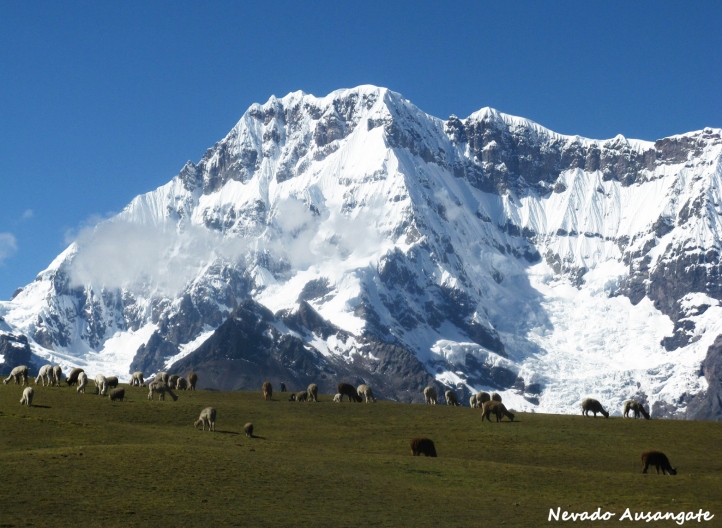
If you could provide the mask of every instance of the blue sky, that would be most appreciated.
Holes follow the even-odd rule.
[[[188,160],[198,161],[206,149],[224,136],[252,103],[299,90],[318,95],[366,83],[389,87],[436,117],[465,116],[484,106],[531,119],[558,132],[601,139],[621,135],[650,140],[711,126],[722,127],[722,31],[722,2],[574,2],[570,1],[438,2],[199,2],[173,1],[75,2],[0,0],[0,300],[9,299],[14,289],[32,281],[83,227],[122,209],[135,196],[168,182]]]

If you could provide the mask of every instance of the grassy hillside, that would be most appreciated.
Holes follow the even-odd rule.
[[[482,423],[480,410],[383,402],[372,404],[333,403],[327,395],[318,404],[287,402],[285,394],[276,393],[272,402],[263,401],[259,392],[180,392],[179,401],[147,401],[147,389],[125,387],[130,400],[114,403],[93,394],[77,394],[74,388],[36,387],[35,407],[20,407],[21,387],[0,384],[0,526],[144,526],[160,522],[173,526],[537,526],[546,525],[550,507],[577,512],[610,511],[617,514],[613,526],[678,526],[673,520],[660,523],[617,522],[627,506],[633,511],[710,511],[717,517],[703,526],[722,526],[722,423],[713,423],[530,414],[517,414],[518,422]],[[641,473],[640,453],[649,449],[663,450],[680,473],[675,477]],[[439,458],[411,457],[408,441],[415,436],[428,436],[434,440]],[[191,427],[202,408],[210,405],[218,409],[217,433],[202,432]],[[253,421],[257,437],[249,440],[243,433],[243,424]],[[577,522],[573,526],[601,524]]]

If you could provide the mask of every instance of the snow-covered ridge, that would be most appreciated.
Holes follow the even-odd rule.
[[[511,129],[515,128],[533,131],[537,136],[546,137],[552,140],[573,143],[578,143],[586,147],[593,146],[603,147],[608,146],[616,146],[624,143],[640,153],[654,148],[655,143],[648,141],[636,139],[629,139],[620,134],[612,138],[605,140],[598,140],[586,138],[578,135],[572,136],[560,134],[540,125],[533,121],[528,119],[503,113],[489,107],[485,107],[469,115],[465,121],[469,121],[473,122],[478,121],[489,120],[501,122],[507,127]]]
[[[580,397],[596,395],[615,406],[632,395],[670,415],[683,415],[689,397],[707,389],[698,369],[712,341],[722,330],[714,321],[721,293],[711,287],[719,267],[722,203],[721,130],[708,129],[651,142],[614,138],[602,141],[558,134],[533,122],[485,108],[464,119],[431,117],[392,90],[364,85],[319,97],[297,92],[250,107],[225,138],[209,149],[198,163],[188,162],[171,182],[134,199],[119,215],[86,232],[13,300],[0,303],[0,315],[12,331],[28,336],[34,354],[125,376],[133,367],[151,372],[184,358],[209,338],[244,299],[252,298],[276,313],[296,310],[303,299],[324,319],[355,338],[293,333],[323,357],[352,356],[368,332],[409,349],[438,381],[468,389],[494,388],[518,408],[572,413]],[[696,278],[702,268],[711,274],[706,281]]]

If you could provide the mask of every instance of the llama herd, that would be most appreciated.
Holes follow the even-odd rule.
[[[513,422],[516,415],[509,411],[503,403],[501,395],[495,392],[491,394],[481,391],[470,396],[470,408],[482,408],[482,422],[486,420],[491,422],[491,415],[495,416],[497,423],[506,417]],[[349,402],[376,401],[370,386],[363,384],[356,388],[347,383],[339,383],[333,401],[342,402],[345,396]],[[648,466],[654,466],[665,474],[676,475],[676,470],[672,468],[666,455],[658,451],[649,451],[642,454],[643,473],[647,473]],[[411,439],[411,452],[413,456],[437,457],[436,449],[433,441],[425,437]],[[609,414],[603,407],[599,401],[591,398],[585,398],[582,403],[582,411],[584,416],[600,414],[608,418]],[[317,384],[310,384],[307,390],[290,394],[289,401],[301,402],[310,401],[317,401],[318,389]],[[624,417],[628,418],[631,411],[636,419],[641,414],[646,420],[651,418],[641,403],[631,400],[624,402]],[[426,387],[423,392],[425,404],[437,405],[438,401],[438,395],[435,387]],[[448,389],[444,394],[448,406],[461,406],[454,391]],[[271,383],[267,381],[262,384],[262,394],[265,400],[270,400],[273,392]],[[281,382],[281,391],[286,392],[286,384]],[[203,412],[196,424],[201,424],[203,416]]]
[[[356,388],[349,384],[345,383],[340,383],[337,387],[337,393],[333,398],[334,403],[343,401],[344,395],[350,401],[360,402],[365,401],[367,403],[376,401],[371,388],[365,384],[360,385]],[[303,402],[318,402],[318,387],[316,383],[311,383],[306,390],[293,393],[291,393],[288,401]],[[265,381],[262,387],[262,393],[265,399],[271,399],[266,397],[267,394],[272,394],[271,382]],[[285,392],[285,383],[282,383],[282,392]]]
[[[499,394],[495,392],[491,394],[482,391],[470,396],[470,408],[482,408],[482,422],[486,420],[491,421],[491,415],[495,415],[497,423],[506,417],[513,422],[515,415],[506,409]],[[642,454],[643,473],[647,473],[649,466],[654,466],[659,474],[660,468],[664,474],[676,475],[676,471],[671,465],[666,455],[658,451],[648,451]],[[411,451],[413,456],[423,455],[429,457],[437,457],[435,446],[432,440],[424,437],[411,439]],[[582,414],[587,417],[591,412],[595,418],[598,413],[608,418],[609,414],[598,400],[591,398],[587,398],[582,401]],[[641,415],[648,420],[650,416],[641,403],[633,400],[626,400],[623,405],[623,417],[628,419],[631,411],[636,419]],[[432,387],[426,387],[423,392],[425,403],[435,405],[438,400],[436,389]],[[450,390],[446,390],[445,395],[447,405],[454,406],[460,406],[455,393]]]
[[[167,392],[175,402],[178,398],[174,390],[195,390],[198,379],[197,373],[192,372],[185,378],[160,371],[150,383],[146,383],[142,372],[134,372],[129,382],[130,387],[145,387],[149,389],[148,400],[153,400],[156,393],[159,400],[164,400]],[[482,421],[491,421],[492,414],[499,423],[506,416],[512,423],[516,415],[505,408],[500,394],[480,391],[469,397],[470,408],[482,408]],[[347,383],[339,383],[332,401],[341,403],[346,398],[351,402],[376,402],[372,388],[365,383],[356,387]],[[119,381],[117,377],[98,374],[93,380],[96,395],[107,396],[110,401],[124,401],[126,389],[118,388]],[[12,381],[22,386],[27,385],[22,394],[21,405],[32,406],[36,391],[29,385],[29,370],[26,365],[14,367],[3,383],[7,385]],[[642,454],[643,473],[647,473],[649,467],[653,466],[664,474],[676,475],[676,471],[671,465],[665,454],[658,451],[648,451]],[[41,367],[35,380],[36,386],[61,386],[62,368],[48,364]],[[435,446],[430,438],[421,437],[411,439],[411,451],[413,456],[437,457]],[[77,385],[77,393],[85,393],[89,378],[82,368],[73,368],[65,380],[67,386]],[[305,390],[291,393],[288,402],[318,402],[318,386],[312,382]],[[215,431],[217,411],[212,407],[205,407],[193,427],[202,426],[202,430]],[[623,418],[629,418],[631,413],[635,418],[651,419],[641,402],[626,400],[623,406]],[[600,414],[608,419],[609,414],[597,399],[587,398],[582,401],[582,415],[587,416]],[[438,395],[435,387],[426,387],[423,392],[424,403],[434,405],[438,404]],[[268,380],[262,384],[261,392],[264,400],[271,400],[273,395],[273,385]],[[444,395],[448,406],[461,406],[454,391],[448,389]],[[248,422],[244,427],[245,435],[253,439],[254,424]],[[285,383],[281,383],[281,392],[286,392]]]
[[[173,390],[188,390],[195,391],[198,378],[196,372],[190,372],[186,378],[175,375],[169,375],[165,372],[158,372],[152,382],[146,384],[144,375],[140,370],[132,373],[128,386],[134,387],[145,387],[149,389],[148,400],[153,400],[156,394],[159,400],[165,400],[165,393],[169,394],[174,401],[178,401],[178,397]],[[93,380],[96,395],[108,396],[109,401],[125,401],[125,389],[118,387],[119,381],[116,376],[105,376],[99,373]],[[61,386],[62,376],[62,370],[60,366],[53,366],[48,364],[41,367],[35,381],[36,385],[51,386]],[[77,393],[84,393],[88,384],[88,377],[83,368],[73,368],[65,380],[67,387],[76,386]],[[202,430],[215,431],[216,419],[216,410],[210,406],[201,411],[199,418],[194,423],[194,428],[202,424]],[[4,380],[4,384],[8,385],[11,381],[22,386],[29,384],[29,369],[26,365],[13,368],[8,378]],[[24,389],[22,394],[21,405],[32,406],[35,392],[33,388],[29,386]],[[308,389],[313,401],[317,401],[318,388],[315,384],[311,384]],[[266,383],[263,388],[264,396],[269,400],[273,392],[270,383]],[[244,427],[244,432],[249,438],[253,436],[253,423],[247,423]]]
[[[491,414],[495,416],[497,422],[501,421],[503,417],[507,417],[513,422],[515,415],[506,409],[499,394],[495,392],[491,394],[481,391],[470,396],[470,408],[482,408],[482,421],[486,420],[491,421]],[[425,403],[435,405],[438,401],[436,389],[432,387],[426,387],[423,392]],[[454,406],[461,406],[454,391],[448,390],[444,394],[447,405]]]
[[[146,385],[143,372],[133,372],[129,383],[131,387],[149,387],[148,399],[153,400],[156,393],[159,400],[164,400],[167,392],[175,401],[179,398],[172,390],[195,390],[198,378],[196,373],[192,372],[185,378],[163,372],[159,372],[151,383]],[[110,401],[123,401],[125,397],[125,389],[118,388],[119,381],[116,376],[105,376],[99,373],[93,380],[96,395],[107,396]],[[35,380],[36,386],[61,386],[62,376],[62,367],[48,364],[41,367]],[[82,368],[73,368],[64,381],[68,387],[75,386],[77,393],[85,393],[89,378]],[[23,386],[29,383],[29,370],[27,366],[22,365],[13,368],[9,376],[2,382],[7,385],[12,381]],[[34,394],[34,389],[28,386],[24,390],[20,404],[32,406]]]

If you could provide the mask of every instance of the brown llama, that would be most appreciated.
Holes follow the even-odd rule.
[[[647,473],[649,466],[655,466],[658,474],[661,467],[663,475],[667,472],[671,475],[676,475],[677,473],[676,469],[672,468],[667,456],[663,453],[658,451],[647,451],[642,454],[641,457],[643,465],[643,473]]]
[[[79,374],[85,371],[81,368],[74,368],[65,380],[68,386],[71,386],[77,383]]]
[[[410,443],[412,455],[415,456],[419,456],[422,454],[428,457],[437,457],[437,455],[433,441],[431,439],[423,437],[413,438]]]
[[[358,394],[356,388],[349,384],[345,383],[339,383],[337,387],[337,393],[340,394],[340,401],[343,401],[343,397],[347,396],[350,401],[362,402],[363,400]]]

